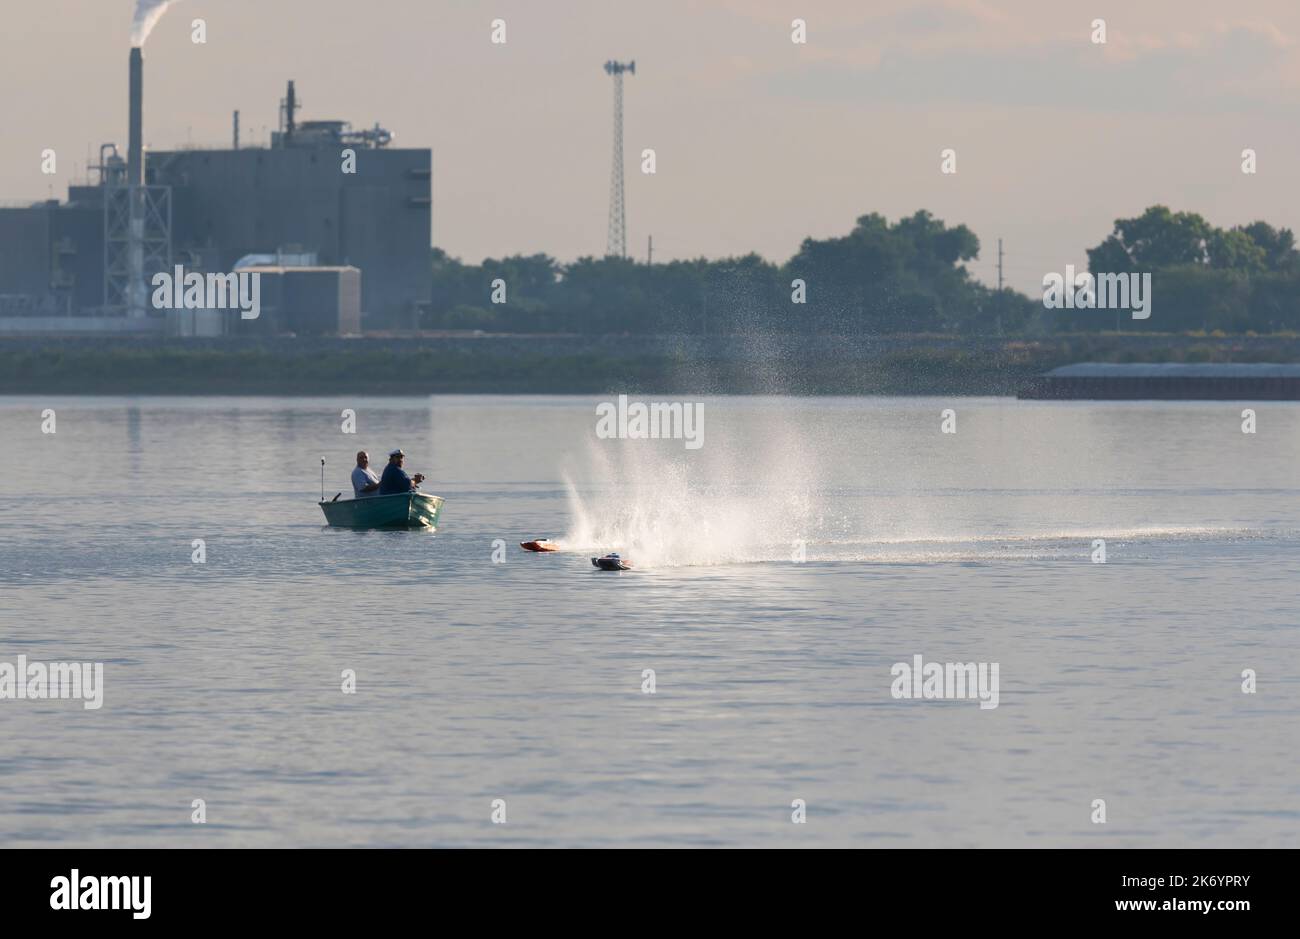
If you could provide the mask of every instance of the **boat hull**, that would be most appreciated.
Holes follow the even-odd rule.
[[[418,492],[409,492],[319,503],[328,524],[332,527],[359,529],[428,529],[435,530],[444,500],[440,497]]]

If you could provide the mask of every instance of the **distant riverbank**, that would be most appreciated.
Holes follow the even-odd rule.
[[[1011,395],[1029,379],[1059,365],[1085,361],[1144,362],[1300,362],[1300,337],[1078,334],[1031,341],[925,336],[848,337],[820,336],[646,336],[452,335],[334,339],[287,338],[199,340],[128,338],[13,338],[0,340],[0,394],[273,394],[278,395],[484,393],[553,393],[657,392],[667,394],[944,395]]]

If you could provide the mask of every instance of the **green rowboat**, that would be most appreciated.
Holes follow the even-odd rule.
[[[323,501],[319,503],[329,526],[358,529],[402,529],[425,528],[435,530],[444,500],[438,496],[412,491],[412,492],[357,498],[349,500]]]

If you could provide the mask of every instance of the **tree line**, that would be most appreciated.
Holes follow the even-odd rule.
[[[544,253],[465,264],[435,247],[432,252],[433,291],[420,323],[424,328],[526,333],[709,334],[819,333],[824,334],[933,333],[1013,336],[1115,329],[1178,332],[1188,331],[1267,332],[1300,329],[1300,257],[1291,231],[1260,222],[1224,230],[1211,225],[1200,216],[1155,205],[1136,218],[1116,220],[1112,233],[1088,252],[1090,273],[1152,273],[1153,316],[1138,322],[1094,310],[1047,310],[1040,296],[990,288],[973,278],[965,264],[979,257],[980,241],[966,225],[950,227],[924,210],[892,223],[878,213],[861,216],[847,236],[806,240],[788,261],[777,265],[753,253],[740,257],[645,263],[618,257],[583,257],[564,265]]]

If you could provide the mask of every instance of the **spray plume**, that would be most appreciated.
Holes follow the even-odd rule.
[[[143,46],[153,28],[166,11],[177,0],[138,0],[132,25],[131,36],[131,44],[138,47]]]
[[[724,410],[711,400],[705,403],[711,417],[717,415],[707,447],[685,452],[680,441],[590,441],[580,486],[566,473],[571,527],[559,541],[563,549],[603,553],[616,549],[642,569],[790,560],[793,539],[825,537],[824,487],[814,432],[767,410],[735,406]]]

